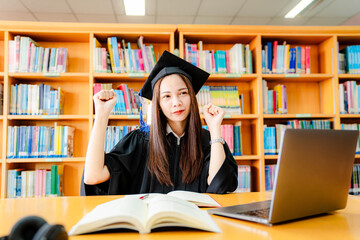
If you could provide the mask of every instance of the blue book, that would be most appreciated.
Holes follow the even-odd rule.
[[[20,170],[16,170],[15,172],[16,182],[16,197],[19,198],[21,197],[21,172]]]
[[[268,114],[272,114],[274,113],[273,106],[273,90],[268,90],[267,94],[268,100],[268,108],[267,112]]]
[[[301,47],[297,46],[299,47],[296,47],[296,73],[301,73]]]
[[[128,61],[130,68],[130,72],[134,72],[134,70],[135,66],[133,66],[133,62],[131,50],[131,44],[129,41],[127,44],[128,48],[127,51],[129,59],[129,63]]]
[[[117,38],[115,37],[111,37],[111,42],[113,54],[112,54],[114,59],[115,69],[114,69],[116,73],[121,73],[120,68],[119,53],[117,43]]]
[[[272,70],[272,66],[273,52],[273,44],[271,42],[267,42],[268,51],[268,55],[267,60],[268,64],[267,64],[269,72],[273,71]]]

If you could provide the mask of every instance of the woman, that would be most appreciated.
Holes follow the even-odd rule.
[[[95,111],[95,118],[94,127],[90,139],[85,164],[84,181],[87,195],[98,194],[126,194],[155,192],[166,193],[175,190],[185,190],[198,192],[223,193],[234,191],[237,186],[237,165],[227,145],[221,137],[221,124],[224,114],[222,109],[211,104],[204,107],[204,115],[209,131],[202,129],[196,98],[196,94],[207,79],[209,74],[178,57],[165,51],[159,59],[140,92],[146,98],[152,100],[152,117],[150,129],[150,133],[141,129],[130,132],[118,143],[110,153],[103,155],[105,133],[109,115],[116,102],[116,94],[112,91],[102,91],[94,95]]]

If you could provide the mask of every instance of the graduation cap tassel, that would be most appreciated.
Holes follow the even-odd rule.
[[[141,90],[139,91],[140,99],[140,131],[148,133],[149,131],[149,127],[145,122],[143,119],[143,113],[142,102],[143,102]]]

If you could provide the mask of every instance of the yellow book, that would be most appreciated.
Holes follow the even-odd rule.
[[[111,37],[107,38],[107,41],[108,49],[110,57],[111,69],[114,74],[116,72],[114,60],[113,47],[111,42],[111,38],[109,38]]]
[[[276,85],[274,88],[274,89],[277,93],[278,94],[277,109],[277,113],[283,113],[283,109],[282,94],[282,89],[281,85]]]
[[[63,126],[58,126],[58,147],[57,149],[58,151],[56,155],[59,156],[63,155],[62,154],[62,148],[63,142],[62,144],[63,136]]]

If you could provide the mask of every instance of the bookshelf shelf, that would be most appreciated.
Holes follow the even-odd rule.
[[[89,119],[89,116],[87,115],[8,115],[7,118],[9,120],[39,120],[50,121],[55,120],[53,121],[60,120],[85,120]]]
[[[340,114],[340,118],[349,119],[355,119],[360,118],[360,114]]]
[[[89,80],[89,74],[87,73],[36,73],[9,73],[9,77],[20,80],[40,80],[44,82],[69,81],[73,81],[88,82]]]
[[[277,160],[278,159],[278,155],[264,155],[265,160]]]
[[[223,81],[230,82],[228,81],[248,82],[253,80],[257,78],[259,76],[256,74],[211,74],[208,79],[207,82],[216,81]]]
[[[237,161],[251,160],[255,161],[256,160],[260,160],[261,157],[257,155],[244,155],[240,156],[234,156],[234,159]]]
[[[72,158],[28,158],[10,159],[6,159],[6,162],[9,163],[47,163],[51,164],[58,163],[84,163],[85,159],[85,157],[76,157]]]
[[[338,77],[340,79],[356,79],[356,80],[360,79],[360,74],[339,74]]]
[[[124,80],[128,81],[130,80],[141,81],[145,81],[149,75],[149,73],[132,73],[134,74],[128,73],[124,73],[120,74],[114,73],[94,73],[94,78],[97,80],[108,80],[115,81],[113,80],[119,81]]]
[[[334,114],[311,114],[303,113],[299,113],[297,114],[263,114],[264,119],[324,119],[335,118],[336,115]]]
[[[140,115],[111,115],[110,114],[109,119],[114,120],[136,120],[138,121],[140,117],[138,116]],[[92,117],[95,118],[95,115]]]
[[[272,81],[291,82],[319,82],[333,78],[335,76],[332,74],[262,74],[262,78],[267,80],[268,81]]]

